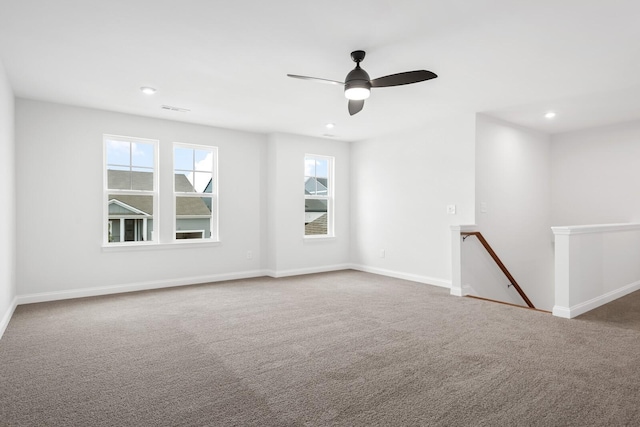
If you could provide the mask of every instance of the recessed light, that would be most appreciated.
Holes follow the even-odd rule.
[[[328,123],[324,126],[328,129],[331,129],[335,127],[335,124],[333,123]]]
[[[155,94],[157,90],[155,88],[149,87],[141,87],[140,89],[144,94],[149,95]]]
[[[556,113],[551,111],[545,114],[545,118],[550,119],[554,118],[555,116],[556,118]]]

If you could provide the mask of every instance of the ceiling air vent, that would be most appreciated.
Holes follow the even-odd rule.
[[[173,106],[165,105],[161,105],[161,108],[165,110],[167,110],[179,112],[187,112],[191,111],[191,110],[184,108],[177,107]]]

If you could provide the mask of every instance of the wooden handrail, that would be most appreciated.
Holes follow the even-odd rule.
[[[461,232],[460,234],[463,236],[474,236],[478,238],[478,239],[487,251],[498,266],[508,279],[525,302],[530,308],[535,308],[532,303],[521,288],[494,251],[480,232]]]

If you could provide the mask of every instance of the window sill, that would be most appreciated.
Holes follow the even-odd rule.
[[[320,236],[304,236],[303,238],[303,242],[307,243],[316,242],[324,242],[337,240],[335,236],[328,236],[322,235]]]
[[[114,244],[102,245],[102,251],[105,252],[143,251],[150,250],[168,250],[180,248],[193,248],[216,247],[221,245],[220,240],[207,240],[205,241],[196,241],[198,242],[190,241],[178,241],[167,243],[162,243],[148,242],[128,244],[120,244],[116,243]]]

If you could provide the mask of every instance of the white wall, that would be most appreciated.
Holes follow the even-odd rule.
[[[552,155],[552,221],[554,225],[574,225],[640,222],[640,168],[638,163],[640,158],[640,121],[556,135],[552,139],[551,151]]]
[[[536,307],[548,310],[552,310],[554,299],[553,249],[550,214],[551,192],[550,174],[551,170],[550,139],[547,135],[523,128],[482,115],[478,115],[476,140],[476,225]],[[497,281],[506,288],[508,281],[487,257],[479,243],[472,237],[462,244],[468,248],[474,245],[473,251],[483,257],[476,265],[488,269],[493,267],[493,277],[482,278],[484,274],[478,274],[472,286],[483,296],[493,298],[490,287]],[[515,303],[524,304],[514,289],[509,289]],[[494,280],[490,283],[482,283],[482,280]],[[504,293],[504,288],[495,292]]]
[[[269,161],[267,195],[268,217],[267,268],[270,275],[278,276],[339,269],[349,267],[350,221],[349,143],[345,142],[287,134],[271,134],[269,138],[267,157]],[[325,239],[304,239],[304,154],[313,154],[335,157],[335,179],[334,183],[335,211],[335,238]]]
[[[16,103],[16,156],[17,220],[17,289],[22,302],[98,293],[105,287],[113,287],[105,291],[145,288],[262,274],[263,228],[266,220],[265,189],[267,136],[170,121],[20,99]],[[103,133],[156,139],[160,140],[160,194],[172,194],[172,142],[179,142],[219,146],[220,244],[216,246],[188,247],[166,245],[159,249],[104,251],[102,245],[103,204],[102,200],[103,160]],[[171,235],[171,197],[160,197],[161,237],[168,239]],[[252,251],[253,259],[247,259],[247,251]]]
[[[2,63],[0,61],[0,338],[8,323],[15,304],[16,288],[15,269],[15,246],[16,242],[15,225],[15,170],[14,166],[15,152],[14,127],[14,97]]]
[[[555,304],[553,308],[553,315],[568,318],[572,318],[640,289],[640,224],[612,224],[608,225],[553,227],[556,239],[555,276]]]
[[[442,286],[451,286],[451,256],[450,225],[474,222],[474,197],[475,115],[468,114],[428,123],[422,128],[368,140],[352,143],[351,160],[351,209],[352,237],[351,258],[356,267],[363,270],[406,278]],[[454,203],[458,212],[454,215],[447,214],[445,207]],[[384,249],[384,259],[380,256]]]

